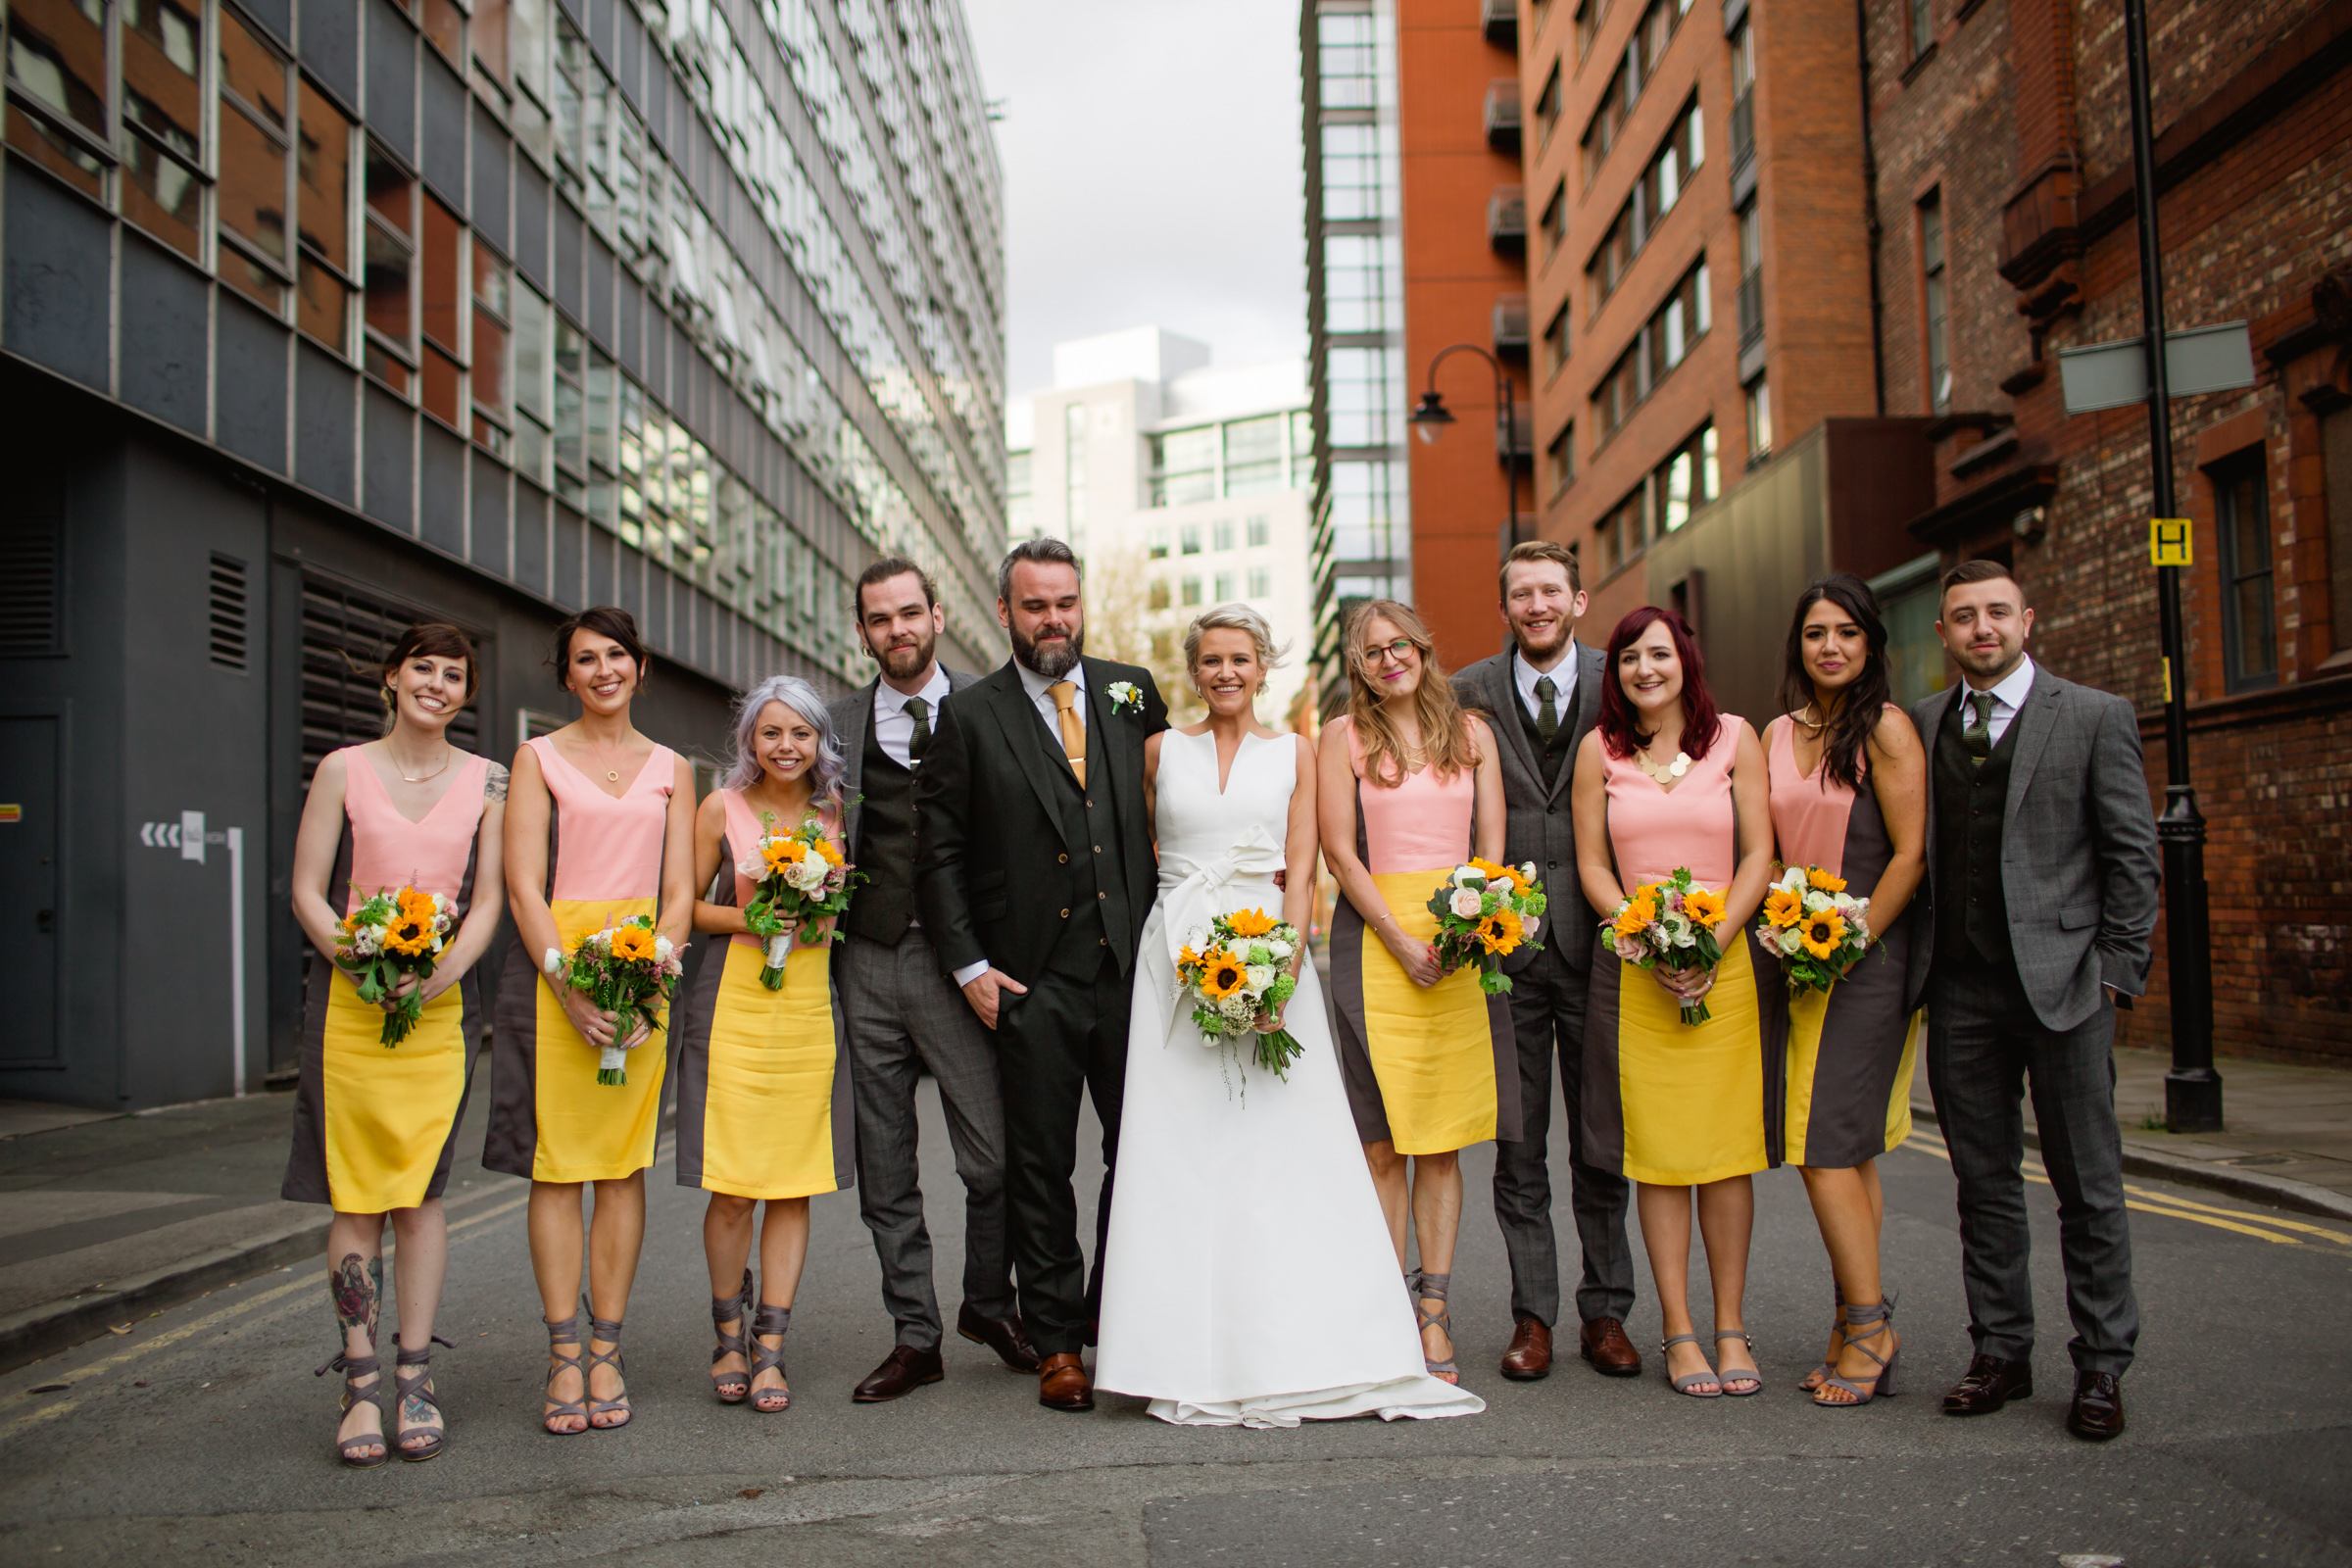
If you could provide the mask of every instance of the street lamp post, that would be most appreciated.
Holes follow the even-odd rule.
[[[2166,1077],[2166,1121],[2173,1132],[2216,1131],[2223,1126],[2222,1082],[2213,1064],[2210,929],[2203,867],[2205,825],[2191,781],[2186,723],[2186,670],[2179,565],[2159,565],[2158,578],[2166,721],[2167,807],[2158,823],[2166,903],[2173,1063]],[[2124,0],[2153,486],[2154,514],[2162,519],[2176,516],[2156,183],[2151,129],[2144,0]]]
[[[1502,554],[1520,542],[1519,516],[1516,505],[1518,454],[1511,388],[1507,374],[1497,358],[1474,343],[1457,343],[1441,350],[1430,363],[1426,389],[1408,419],[1424,443],[1434,444],[1445,427],[1457,422],[1435,386],[1438,368],[1449,355],[1466,352],[1476,355],[1490,366],[1494,376],[1498,447],[1504,456],[1509,519]]]

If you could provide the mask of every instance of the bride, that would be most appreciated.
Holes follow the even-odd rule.
[[[1159,896],[1142,934],[1130,1035],[1119,1169],[1104,1250],[1098,1385],[1151,1400],[1151,1413],[1172,1423],[1272,1427],[1375,1413],[1388,1420],[1474,1414],[1486,1406],[1477,1396],[1427,1375],[1412,1310],[1345,1096],[1321,992],[1302,950],[1289,960],[1299,982],[1284,1016],[1260,1016],[1259,1029],[1286,1027],[1304,1049],[1283,1080],[1253,1064],[1247,1045],[1210,1048],[1176,998],[1175,952],[1213,916],[1255,906],[1308,930],[1317,855],[1313,747],[1304,737],[1277,734],[1255,721],[1253,703],[1278,656],[1264,618],[1244,605],[1222,605],[1199,616],[1184,638],[1189,673],[1210,712],[1196,730],[1171,729],[1148,741],[1146,774],[1159,856]]]

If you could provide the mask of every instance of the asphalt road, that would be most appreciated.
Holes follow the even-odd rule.
[[[2132,1432],[2097,1449],[2065,1435],[2066,1331],[2048,1189],[2036,1188],[2041,1396],[1987,1419],[1944,1419],[1936,1397],[1968,1358],[1948,1167],[1926,1130],[1886,1160],[1888,1278],[1900,1291],[1906,1391],[1861,1411],[1818,1411],[1792,1387],[1818,1353],[1830,1309],[1826,1269],[1795,1174],[1763,1176],[1747,1320],[1769,1387],[1749,1400],[1678,1398],[1656,1377],[1605,1382],[1571,1358],[1542,1384],[1508,1384],[1492,1370],[1510,1331],[1506,1272],[1478,1152],[1453,1301],[1467,1382],[1491,1403],[1481,1417],[1392,1426],[1364,1420],[1277,1432],[1169,1428],[1118,1396],[1083,1417],[1039,1409],[1031,1382],[951,1336],[948,1380],[890,1406],[853,1406],[848,1392],[892,1344],[869,1244],[850,1194],[816,1200],[811,1255],[787,1352],[795,1406],[772,1418],[711,1400],[699,1196],[657,1166],[647,1251],[626,1337],[636,1420],[623,1431],[558,1439],[537,1431],[544,1340],[524,1252],[521,1182],[487,1176],[453,1196],[453,1257],[437,1372],[451,1425],[450,1450],[433,1463],[350,1472],[331,1460],[335,1383],[310,1375],[335,1345],[318,1271],[270,1273],[136,1324],[130,1331],[0,1378],[0,1562],[366,1565],[423,1561],[838,1564],[1387,1565],[1919,1564],[2352,1564],[2352,1344],[2340,1317],[2352,1275],[2352,1230],[2145,1181],[2132,1182],[2144,1330],[2139,1363],[2126,1383]],[[936,1105],[926,1088],[926,1173],[943,1293],[954,1312],[959,1200]],[[1645,1270],[1631,1333],[1647,1350],[1659,1333]]]

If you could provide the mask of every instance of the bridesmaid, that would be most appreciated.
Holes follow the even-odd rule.
[[[387,1216],[397,1239],[396,1285],[399,1303],[397,1448],[404,1460],[424,1461],[440,1453],[445,1434],[428,1364],[448,1253],[443,1197],[485,1016],[475,967],[495,933],[502,913],[501,832],[509,770],[449,744],[445,728],[476,691],[479,663],[465,634],[447,624],[418,624],[400,637],[380,669],[389,726],[381,739],[332,752],[317,767],[299,828],[292,876],[293,912],[313,945],[293,1144],[280,1195],[289,1200],[331,1203],[329,1291],[344,1343],[332,1364],[347,1374],[336,1449],[346,1464],[369,1468],[390,1458],[383,1433],[386,1393],[375,1346],[381,1297],[381,1238]],[[428,980],[404,979],[395,996],[419,995],[422,1018],[394,1049],[379,1042],[393,1001],[370,1006],[332,958],[345,915],[378,891],[411,886],[453,900],[453,936]]]
[[[1327,726],[1319,747],[1318,819],[1322,850],[1340,887],[1330,945],[1335,1034],[1350,1105],[1402,1268],[1409,1210],[1422,1267],[1404,1274],[1418,1312],[1429,1375],[1459,1383],[1446,1298],[1463,1200],[1457,1151],[1488,1139],[1519,1137],[1519,1073],[1505,998],[1485,996],[1473,971],[1443,971],[1432,947],[1437,921],[1425,906],[1441,879],[1471,855],[1494,860],[1504,853],[1505,814],[1498,754],[1484,720],[1459,709],[1421,619],[1403,604],[1376,599],[1351,612],[1343,640],[1350,679],[1348,714]]]
[[[619,1427],[631,1418],[617,1343],[641,1250],[645,1210],[644,1170],[653,1162],[662,1098],[666,1021],[641,1021],[630,1037],[625,1085],[598,1084],[599,1050],[613,1041],[616,1017],[549,973],[581,935],[619,920],[655,914],[659,932],[683,949],[692,909],[691,860],[694,783],[689,762],[633,728],[629,712],[649,665],[632,617],[617,607],[595,607],[560,624],[553,645],[560,682],[581,703],[579,719],[517,749],[506,833],[506,878],[518,939],[510,948],[493,1033],[493,1093],[484,1167],[532,1179],[527,1229],[551,1345],[544,1428],[560,1436]],[[587,1255],[591,1335],[583,1361],[577,1308],[584,1250]],[[583,1188],[595,1187],[594,1226],[582,1223]]]
[[[1605,920],[1633,888],[1688,867],[1698,885],[1722,897],[1721,962],[1715,971],[1643,970],[1612,953],[1603,932],[1593,967],[1586,1039],[1586,1138],[1593,1160],[1637,1182],[1641,1225],[1662,1309],[1666,1376],[1675,1391],[1700,1397],[1752,1396],[1762,1387],[1741,1316],[1753,1206],[1751,1175],[1772,1163],[1768,1126],[1776,1076],[1769,1074],[1764,990],[1781,982],[1753,953],[1745,931],[1767,891],[1771,842],[1764,757],[1746,720],[1719,713],[1705,687],[1701,658],[1687,623],[1673,612],[1646,606],[1624,616],[1609,639],[1599,720],[1579,749],[1572,792],[1584,896]],[[1687,1298],[1693,1197],[1711,1277],[1719,1372],[1701,1349]],[[1712,1016],[1695,1026],[1681,1022],[1682,1004],[1704,998]]]
[[[1838,573],[1812,583],[1799,598],[1788,644],[1781,701],[1790,710],[1766,730],[1770,813],[1782,864],[1822,868],[1845,881],[1847,893],[1868,898],[1872,947],[1829,992],[1775,1000],[1787,1014],[1786,1159],[1799,1167],[1830,1257],[1840,1310],[1824,1363],[1804,1381],[1819,1404],[1839,1408],[1867,1402],[1875,1392],[1891,1393],[1891,1366],[1898,1344],[1882,1292],[1879,1248],[1885,1204],[1875,1159],[1907,1138],[1919,1019],[1905,1004],[1910,905],[1924,871],[1927,762],[1923,744],[1903,710],[1889,700],[1886,632],[1873,591],[1857,577]]]
[[[815,945],[804,945],[797,927],[780,991],[762,985],[763,943],[747,932],[743,912],[757,882],[738,868],[762,834],[762,813],[783,833],[814,820],[837,851],[842,847],[844,757],[823,700],[804,679],[774,675],[747,695],[738,713],[734,770],[695,814],[695,886],[719,895],[694,904],[694,929],[728,939],[702,962],[680,1043],[677,1184],[710,1192],[703,1227],[717,1343],[710,1374],[717,1398],[772,1414],[791,1404],[781,1350],[809,1240],[809,1196],[849,1188],[854,1158],[848,1058],[830,986],[830,920]],[[748,1257],[756,1209],[764,1200],[758,1308],[751,1327],[758,1344],[746,1347],[742,1322],[753,1292]]]

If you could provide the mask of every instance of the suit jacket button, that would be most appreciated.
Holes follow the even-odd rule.
[[[1100,845],[1093,846],[1094,853],[1099,854],[1102,853]]]
[[[1068,860],[1068,855],[1065,853],[1057,856],[1057,861],[1066,864]]]
[[[1098,896],[1099,900],[1106,901],[1106,892],[1099,892]]]
[[[1060,917],[1064,919],[1068,918],[1070,912],[1067,908],[1063,908],[1060,912]]]

